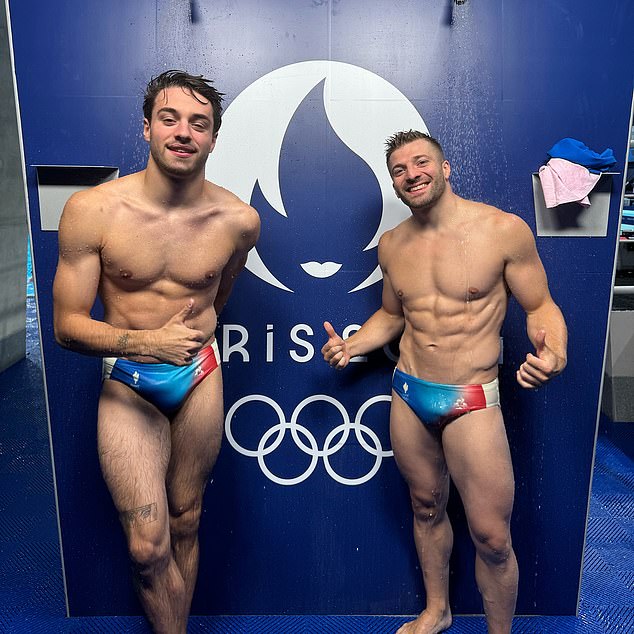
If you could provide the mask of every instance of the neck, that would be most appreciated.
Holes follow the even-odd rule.
[[[428,206],[418,207],[410,207],[413,219],[420,226],[429,228],[430,227],[438,228],[452,224],[457,218],[457,212],[459,196],[455,196],[448,183],[441,197]]]
[[[199,201],[202,195],[205,181],[203,171],[189,176],[177,177],[161,171],[150,155],[143,179],[143,187],[146,197],[154,204],[165,208],[182,207],[188,207]]]

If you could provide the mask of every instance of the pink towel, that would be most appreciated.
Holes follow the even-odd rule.
[[[565,203],[576,202],[583,206],[590,206],[588,195],[595,186],[601,175],[592,173],[584,166],[559,158],[551,158],[547,164],[539,168],[539,176],[547,208],[552,208]]]

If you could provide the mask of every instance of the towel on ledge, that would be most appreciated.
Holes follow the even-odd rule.
[[[590,149],[581,141],[571,138],[563,138],[552,146],[548,153],[551,158],[561,158],[584,166],[591,170],[597,170],[604,171],[615,165],[617,161],[614,156],[612,149],[608,148],[600,154]]]
[[[548,163],[539,168],[539,176],[547,208],[552,208],[565,203],[575,202],[587,207],[591,205],[588,196],[602,175],[593,173],[583,166],[561,158],[552,158]]]

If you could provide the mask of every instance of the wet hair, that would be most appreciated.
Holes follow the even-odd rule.
[[[394,151],[407,144],[417,140],[426,140],[439,152],[441,160],[445,160],[443,148],[438,140],[426,133],[411,129],[408,131],[400,131],[395,133],[386,140],[386,162],[389,163],[390,157]]]
[[[173,87],[179,87],[188,92],[195,98],[202,103],[196,96],[197,93],[211,103],[213,114],[213,135],[217,133],[221,125],[222,107],[222,99],[224,94],[217,91],[210,80],[205,78],[201,75],[191,75],[181,70],[168,70],[151,79],[146,88],[143,103],[143,113],[145,118],[150,121],[156,97],[163,90]]]

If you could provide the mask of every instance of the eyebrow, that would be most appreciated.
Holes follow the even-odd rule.
[[[416,161],[421,158],[430,159],[431,159],[431,155],[423,153],[423,154],[416,155],[412,157],[412,161]],[[390,169],[390,171],[394,170],[397,167],[404,167],[406,163],[402,162],[398,162],[400,163],[395,163]]]
[[[169,107],[164,107],[159,109],[156,114],[159,115],[163,113],[168,114],[177,115],[178,111],[176,109]],[[190,119],[198,119],[205,120],[211,123],[211,119],[207,116],[203,114],[194,114]]]

